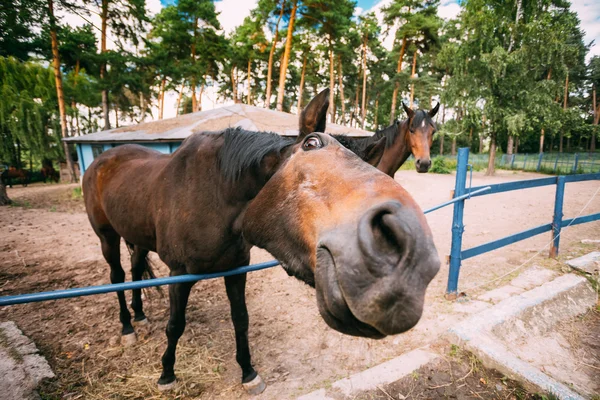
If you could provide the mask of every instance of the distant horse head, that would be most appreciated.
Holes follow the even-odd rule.
[[[408,193],[398,184],[382,172],[363,162],[357,156],[326,134],[305,132],[300,134],[295,144],[286,150],[286,159],[250,204],[243,218],[243,235],[249,242],[265,249],[278,258],[288,273],[316,288],[319,312],[330,327],[344,333],[359,336],[377,338],[406,331],[417,323],[422,313],[426,287],[438,271],[440,263],[430,230],[422,212]]]
[[[427,172],[431,165],[430,150],[433,140],[433,136],[436,130],[435,122],[432,119],[437,113],[439,109],[439,103],[432,109],[428,111],[422,110],[413,110],[402,103],[404,109],[408,117],[406,125],[407,130],[406,134],[413,154],[415,158],[415,167],[418,173],[422,173]]]

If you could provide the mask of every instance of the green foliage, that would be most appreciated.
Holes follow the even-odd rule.
[[[0,116],[0,161],[17,166],[22,166],[21,152],[28,151],[34,156],[40,158],[47,156],[54,158],[60,156],[62,147],[58,145],[60,136],[60,129],[58,121],[58,113],[53,71],[51,68],[46,68],[37,63],[20,61],[14,58],[0,58]]]
[[[449,174],[452,172],[451,171],[446,164],[446,162],[445,158],[441,157],[434,157],[432,161],[432,165],[429,171],[429,172],[433,173],[444,174]]]

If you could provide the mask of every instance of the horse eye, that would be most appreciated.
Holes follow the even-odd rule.
[[[311,136],[306,139],[303,145],[303,148],[309,150],[320,148],[322,147],[322,143],[319,137],[317,136]]]

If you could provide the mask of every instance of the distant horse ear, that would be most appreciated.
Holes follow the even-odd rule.
[[[312,99],[309,104],[305,107],[300,116],[298,142],[304,139],[305,136],[313,132],[319,132],[324,133],[326,126],[326,116],[329,105],[329,95],[330,91],[329,89],[325,89]]]
[[[385,136],[376,142],[369,144],[366,148],[364,154],[363,160],[371,165],[375,167],[379,164],[385,149],[386,143],[386,138]]]
[[[428,112],[429,116],[432,118],[436,115],[439,110],[440,105],[439,101],[436,106]]]
[[[404,102],[402,102],[403,109],[404,109],[406,113],[410,120],[411,119],[414,117],[414,110],[406,106]]]

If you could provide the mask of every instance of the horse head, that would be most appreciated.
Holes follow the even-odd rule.
[[[287,272],[316,288],[319,312],[329,326],[343,333],[359,336],[377,338],[406,331],[416,324],[422,314],[426,287],[439,270],[440,263],[431,233],[422,211],[408,193],[389,176],[366,163],[326,133],[308,131],[315,129],[324,131],[326,114],[321,111],[327,102],[317,96],[313,109],[308,107],[302,114],[300,134],[296,142],[285,150],[284,160],[277,164],[276,170],[248,207],[243,217],[242,229],[244,238],[253,244],[265,249],[278,258]]]
[[[437,113],[439,109],[439,103],[432,109],[428,111],[422,110],[413,110],[406,106],[402,101],[402,105],[408,117],[407,128],[407,140],[410,144],[411,151],[415,158],[415,167],[418,173],[422,173],[427,172],[431,166],[430,148],[433,142],[433,136],[436,130],[435,122],[432,119]]]

